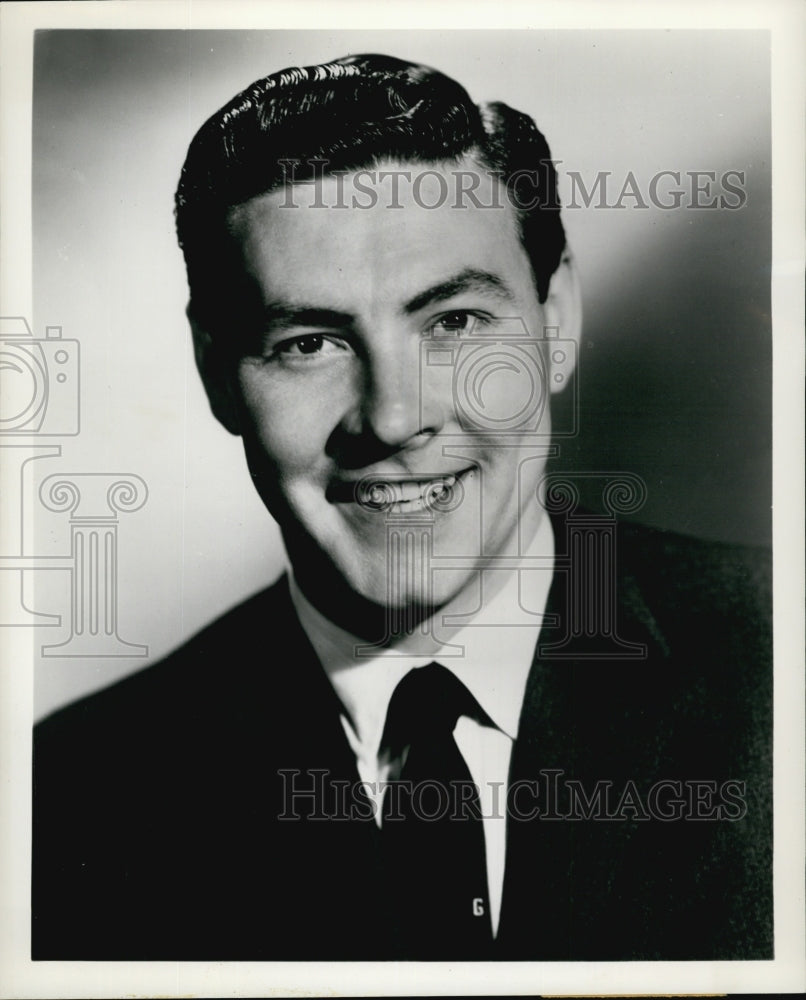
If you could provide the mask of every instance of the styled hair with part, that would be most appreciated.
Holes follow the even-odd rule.
[[[497,176],[512,194],[518,191],[514,181],[525,178],[531,181],[529,202],[511,201],[518,217],[521,242],[529,258],[539,300],[546,300],[550,278],[559,265],[566,242],[558,202],[556,173],[547,142],[530,117],[500,102],[475,105],[462,85],[432,68],[383,55],[352,55],[321,65],[283,70],[254,82],[206,121],[190,144],[175,197],[177,236],[186,261],[191,312],[212,331],[231,319],[227,281],[237,280],[229,261],[227,219],[231,208],[285,185],[292,163],[294,180],[309,180],[318,174],[373,168],[388,160],[428,164],[458,162],[466,157]]]

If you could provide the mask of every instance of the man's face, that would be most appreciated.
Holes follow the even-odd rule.
[[[230,212],[230,227],[261,314],[246,321],[247,345],[230,386],[235,415],[224,422],[243,436],[250,470],[263,500],[280,525],[299,581],[310,595],[323,580],[379,605],[443,607],[472,578],[479,557],[514,553],[531,539],[543,514],[534,490],[543,471],[549,428],[548,379],[537,342],[548,318],[536,295],[529,262],[520,242],[514,210],[491,190],[497,181],[479,170],[478,198],[484,206],[456,207],[456,166],[439,169],[450,195],[432,174],[418,186],[401,182],[393,200],[388,177],[373,187],[364,173],[259,196]],[[389,164],[387,168],[423,173],[422,164]],[[391,495],[396,502],[379,510],[373,499]],[[371,204],[367,186],[378,196],[373,207],[332,207]],[[534,360],[529,372],[517,358]],[[535,419],[519,426],[519,413]]]

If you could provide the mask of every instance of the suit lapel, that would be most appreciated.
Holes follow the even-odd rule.
[[[613,723],[610,680],[657,670],[667,657],[665,642],[636,582],[625,567],[617,567],[615,605],[617,634],[625,648],[644,647],[645,655],[639,658],[592,657],[590,636],[575,635],[569,621],[569,598],[577,581],[567,579],[563,573],[555,572],[546,607],[546,624],[542,627],[527,683],[517,739],[513,749],[509,779],[511,798],[508,811],[505,879],[497,947],[501,957],[564,960],[575,958],[578,949],[580,901],[585,892],[578,863],[592,824],[564,820],[563,780],[596,772],[598,752]],[[555,525],[555,537],[562,538],[562,526]]]
[[[288,938],[282,949],[283,957],[306,957],[312,942],[317,942],[318,958],[361,958],[383,949],[382,922],[378,917],[382,901],[378,896],[379,831],[366,801],[360,797],[360,781],[354,753],[348,743],[341,720],[342,706],[296,616],[285,582],[279,602],[283,632],[288,638],[288,663],[276,704],[274,731],[266,739],[271,744],[273,833],[274,841],[272,872],[276,892],[280,893]]]

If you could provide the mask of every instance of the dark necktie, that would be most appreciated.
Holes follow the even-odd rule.
[[[396,687],[388,709],[383,745],[403,767],[387,789],[384,798],[382,835],[387,911],[398,956],[403,959],[483,959],[489,956],[492,941],[483,830],[478,793],[452,734],[460,715],[484,716],[470,692],[450,671],[436,663],[409,672]]]

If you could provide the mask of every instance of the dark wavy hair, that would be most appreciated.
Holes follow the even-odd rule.
[[[284,186],[292,160],[295,180],[312,179],[316,171],[332,172],[372,168],[387,160],[429,163],[457,162],[466,157],[500,177],[512,196],[518,176],[533,178],[529,205],[514,202],[520,225],[520,238],[530,260],[539,300],[545,302],[550,279],[560,261],[566,243],[558,203],[556,173],[546,141],[531,118],[499,102],[475,105],[461,84],[434,69],[384,55],[354,55],[316,66],[286,69],[257,81],[237,95],[202,126],[190,144],[175,197],[176,233],[185,258],[193,314],[213,330],[228,314],[221,283],[234,280],[227,251],[227,215],[232,208],[256,196]]]

